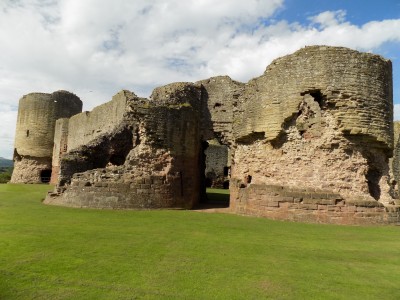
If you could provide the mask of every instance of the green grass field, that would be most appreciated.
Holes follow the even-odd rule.
[[[49,187],[45,185],[0,185],[0,299],[400,299],[400,227],[356,227],[294,223],[224,214],[212,214],[190,211],[121,211],[76,209],[43,205],[41,201]]]

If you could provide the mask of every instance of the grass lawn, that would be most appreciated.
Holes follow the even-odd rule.
[[[76,209],[44,205],[40,203],[49,187],[45,185],[4,185],[0,186],[0,299],[400,299],[400,227],[358,227],[303,224],[224,214],[209,214],[191,211],[123,211]]]

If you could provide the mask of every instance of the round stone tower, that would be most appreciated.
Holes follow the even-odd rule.
[[[394,208],[394,213],[385,213],[385,206],[389,207],[394,201],[396,181],[390,175],[388,161],[392,155],[393,137],[392,63],[380,56],[340,47],[310,46],[275,60],[268,66],[264,74],[248,83],[239,102],[245,104],[238,110],[243,112],[234,123],[236,142],[231,174],[231,209],[239,213],[282,219],[330,223],[359,224],[398,222],[398,210]]]
[[[52,158],[54,133],[56,120],[60,118],[68,118],[82,111],[82,101],[75,95],[66,91],[57,91],[51,94],[43,93],[31,93],[22,97],[19,102],[19,106],[16,130],[14,153],[14,169],[11,180],[12,183],[34,183],[49,182],[51,174]]]

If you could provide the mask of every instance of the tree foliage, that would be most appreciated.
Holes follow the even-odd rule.
[[[13,169],[12,167],[0,167],[0,183],[6,183],[11,180],[11,176]]]

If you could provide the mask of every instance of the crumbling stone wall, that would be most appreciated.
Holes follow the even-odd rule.
[[[198,104],[201,92],[200,88],[191,84],[178,83],[164,88],[160,88],[154,93],[152,101],[139,98],[127,91],[118,94],[125,95],[125,107],[122,120],[111,132],[99,136],[87,144],[69,151],[61,160],[61,172],[58,185],[55,192],[48,196],[45,202],[51,204],[57,204],[78,207],[115,208],[134,208],[138,209],[159,208],[190,208],[197,203],[200,193],[200,177],[199,160],[201,156],[201,149],[199,131],[199,117]]]
[[[264,215],[265,203],[272,199],[267,195],[264,202],[251,196],[250,185],[277,185],[289,190],[298,187],[338,194],[344,199],[343,204],[355,201],[361,203],[372,201],[387,205],[393,203],[393,188],[390,183],[388,160],[391,155],[393,142],[393,124],[391,63],[381,57],[344,48],[312,46],[302,49],[293,54],[275,60],[266,70],[264,75],[249,82],[242,96],[243,108],[234,123],[234,133],[236,140],[232,165],[232,177],[235,183],[231,190],[231,207],[235,212]],[[319,221],[315,214],[307,214],[309,221]],[[290,209],[301,215],[303,210],[296,211],[296,207],[291,205]],[[275,211],[282,211],[275,207]]]
[[[53,143],[56,120],[60,118],[68,118],[82,111],[82,101],[75,95],[66,91],[58,91],[51,94],[41,93],[32,93],[24,96],[20,99],[19,104],[15,141],[14,158],[14,169],[11,181],[13,183],[38,183],[42,182],[41,173],[47,169],[50,177],[52,154],[53,156]]]
[[[232,128],[233,126],[234,116],[239,106],[239,98],[244,88],[244,84],[233,80],[227,76],[219,76],[196,82],[195,86],[199,89],[200,97],[194,105],[199,113],[200,123],[200,138],[202,142],[202,150],[204,153],[201,163],[200,168],[204,170],[206,178],[202,178],[201,185],[202,194],[206,185],[206,181],[211,180],[213,187],[227,187],[229,184],[229,176],[224,176],[224,167],[229,167],[231,158],[230,151],[230,147],[233,141]],[[176,83],[157,88],[153,92],[150,98],[157,101],[160,93],[166,95],[168,100],[171,97],[178,97],[171,91],[171,87],[175,88],[177,84],[184,85],[186,83]],[[204,198],[207,196],[203,195],[199,197]]]
[[[391,148],[393,144],[393,137],[392,69],[391,62],[377,55],[355,51],[347,48],[320,46],[311,46],[299,50],[293,54],[277,59],[270,64],[263,75],[250,81],[247,85],[243,96],[244,112],[235,123],[235,129],[238,140],[243,140],[261,132],[268,141],[273,140],[282,133],[282,124],[299,112],[299,104],[304,100],[303,96],[309,94],[319,103],[325,101],[338,123],[339,129],[343,134],[367,141],[375,141],[376,146]]]
[[[231,145],[233,140],[233,126],[234,116],[241,105],[239,96],[243,93],[245,84],[233,80],[227,76],[218,76],[205,80],[199,81],[195,84],[202,85],[202,111],[201,130],[202,139],[206,141],[216,139],[223,145]]]

